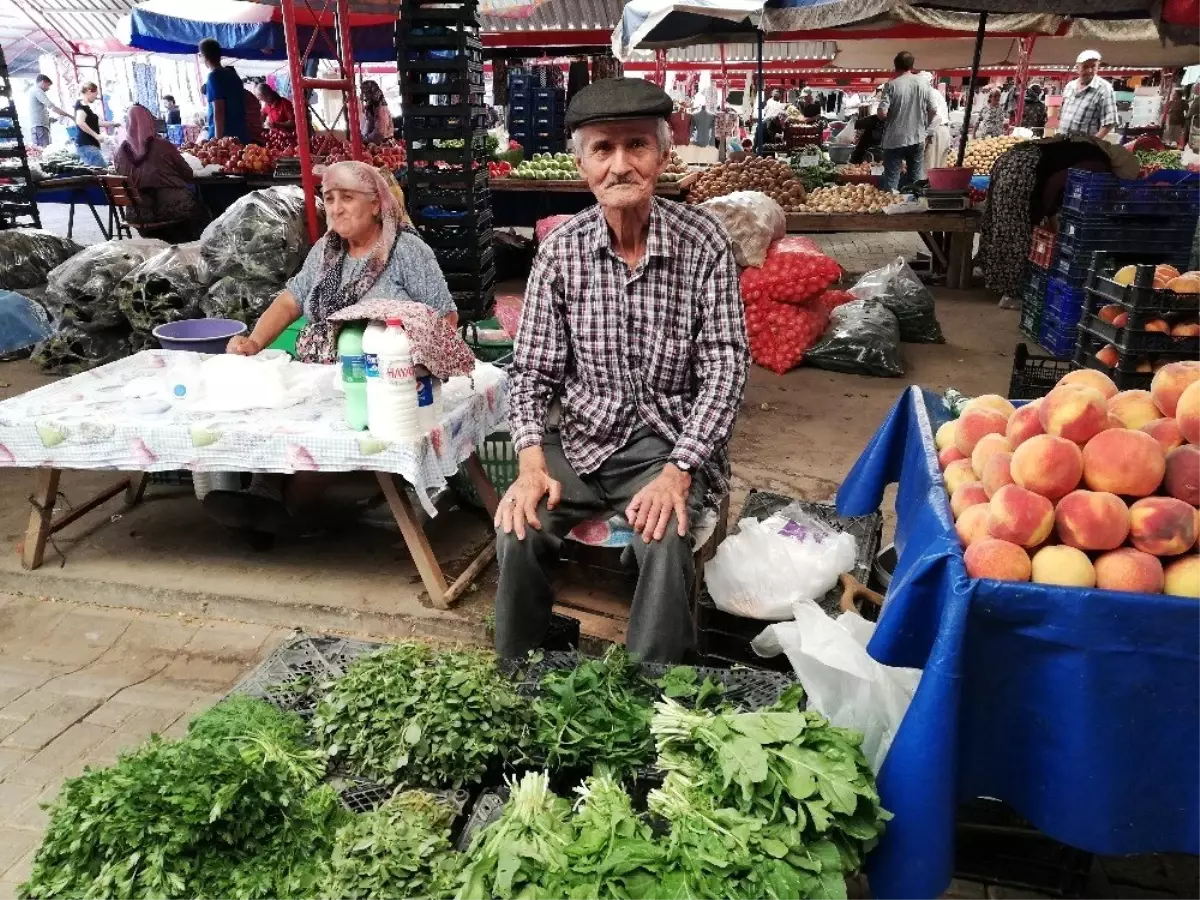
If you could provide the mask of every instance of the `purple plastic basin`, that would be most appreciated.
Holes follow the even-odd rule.
[[[219,318],[209,319],[188,319],[160,325],[155,327],[152,333],[163,349],[219,354],[224,353],[228,342],[231,338],[247,331],[247,327],[243,322]]]

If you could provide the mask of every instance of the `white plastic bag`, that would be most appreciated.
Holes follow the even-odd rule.
[[[752,649],[761,656],[769,657],[785,653],[805,691],[810,705],[838,726],[855,729],[863,734],[862,750],[873,770],[878,772],[910,703],[920,678],[920,670],[885,666],[869,656],[865,649],[876,627],[856,613],[846,612],[833,620],[813,601],[800,601],[794,604],[794,620],[768,626],[752,643]]]
[[[766,194],[758,191],[738,191],[702,202],[701,207],[716,215],[722,222],[732,242],[736,261],[741,266],[762,267],[771,243],[783,237],[786,232],[786,215],[780,205]]]
[[[855,564],[856,542],[852,535],[831,530],[822,523],[805,515],[797,507],[788,507],[765,520],[743,519],[736,534],[727,537],[705,569],[705,583],[717,607],[725,612],[744,617],[775,621],[791,618],[794,601],[817,599],[834,587],[840,574],[851,570]]]

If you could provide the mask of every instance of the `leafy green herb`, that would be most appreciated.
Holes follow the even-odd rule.
[[[413,897],[440,899],[452,897],[460,860],[450,843],[450,828],[455,811],[436,796],[423,791],[406,791],[398,794],[373,811],[358,816],[338,830],[333,851],[317,896],[358,900]]]
[[[510,783],[511,795],[499,819],[473,836],[467,852],[467,864],[460,875],[456,900],[486,900],[554,896],[543,888],[547,882],[562,875],[567,865],[567,850],[572,838],[572,830],[567,821],[571,804],[549,791],[546,773],[527,773],[518,782]]]
[[[724,693],[724,686],[710,677],[705,677],[704,681],[699,683],[699,674],[693,666],[675,666],[666,672],[656,683],[663,690],[663,696],[674,699],[691,698],[695,708],[703,708],[712,700],[721,698]]]
[[[653,756],[653,741],[649,730],[652,715],[650,683],[640,675],[637,664],[622,647],[612,646],[601,659],[586,660],[573,669],[553,670],[541,677],[538,696],[533,705],[534,725],[530,751],[550,769],[591,767],[597,760],[619,772],[648,764]]]
[[[428,787],[455,786],[478,780],[492,761],[514,748],[524,727],[527,704],[521,700],[511,681],[498,672],[492,654],[474,649],[437,654],[418,644],[402,644],[357,660],[342,677],[327,685],[311,725],[332,760],[343,763],[354,773],[368,778]]]
[[[334,828],[344,814],[330,789],[315,790],[325,768],[323,754],[305,744],[303,721],[248,697],[232,697],[194,720],[185,739],[167,743],[156,736],[108,769],[91,770],[67,782],[51,808],[49,824],[28,881],[20,888],[21,897],[288,897],[305,895],[314,886],[321,853],[328,853]]]

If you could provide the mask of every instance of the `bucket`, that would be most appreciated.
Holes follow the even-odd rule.
[[[974,167],[931,168],[927,173],[927,178],[930,190],[939,191],[968,191],[974,171]]]
[[[837,164],[848,164],[853,154],[854,148],[854,144],[836,144],[829,146],[828,151],[832,163]]]
[[[164,350],[176,350],[218,354],[223,353],[230,338],[247,332],[247,327],[244,323],[234,320],[215,318],[211,319],[187,319],[155,326],[152,333]]]

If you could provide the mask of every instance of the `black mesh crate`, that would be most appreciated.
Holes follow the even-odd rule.
[[[1065,374],[1077,367],[1072,361],[1031,354],[1024,342],[1015,346],[1013,367],[1007,397],[1016,400],[1031,400],[1045,396]]]
[[[1019,327],[1021,332],[1032,340],[1036,342],[1038,338],[1040,323],[1043,312],[1048,279],[1045,271],[1039,268],[1034,264],[1030,264],[1027,268],[1027,282],[1022,298]]]
[[[491,246],[493,240],[492,223],[492,215],[489,209],[485,217],[469,219],[466,225],[434,224],[418,221],[417,228],[423,240],[433,248],[436,255],[440,249],[451,250],[463,250],[475,247],[480,255]]]
[[[1086,289],[1089,296],[1104,304],[1112,303],[1122,305],[1128,312],[1187,313],[1195,314],[1200,307],[1200,299],[1196,294],[1179,293],[1163,288],[1157,290],[1154,286],[1155,265],[1137,265],[1133,282],[1128,285],[1120,285],[1105,273],[1113,271],[1106,254],[1098,253],[1093,256],[1095,263],[1086,283]]]
[[[1179,360],[1179,356],[1165,357],[1156,354],[1122,353],[1114,348],[1109,352],[1116,355],[1116,363],[1110,365],[1107,360],[1103,360],[1097,356],[1109,346],[1103,338],[1084,327],[1079,330],[1075,362],[1080,367],[1091,368],[1106,373],[1120,390],[1149,390],[1153,377],[1155,364]]]
[[[1120,327],[1104,320],[1096,313],[1087,313],[1081,321],[1081,325],[1086,326],[1091,333],[1117,348],[1121,353],[1164,354],[1181,354],[1181,358],[1196,359],[1200,354],[1200,338],[1188,335],[1174,335],[1170,333],[1173,322],[1143,310],[1127,313],[1128,323]],[[1193,312],[1190,321],[1195,321]]]
[[[480,161],[485,161],[490,158],[487,146],[487,131],[474,131],[467,137],[450,138],[442,137],[428,137],[424,139],[408,142],[407,154],[409,162],[443,162],[451,164],[468,166]]]
[[[486,167],[468,168],[459,165],[452,168],[440,168],[429,165],[422,167],[409,165],[406,177],[406,186],[415,196],[420,198],[419,203],[410,201],[410,207],[415,208],[428,202],[424,198],[427,191],[443,191],[474,192],[487,190],[489,182],[488,173]]]
[[[497,820],[501,815],[509,793],[507,787],[502,786],[482,792],[475,802],[470,815],[456,842],[456,849],[465,852],[476,834]]]
[[[479,277],[487,270],[484,264],[489,258],[493,258],[491,246],[483,247],[478,245],[462,247],[433,247],[435,255],[445,275],[456,274],[464,274]]]

